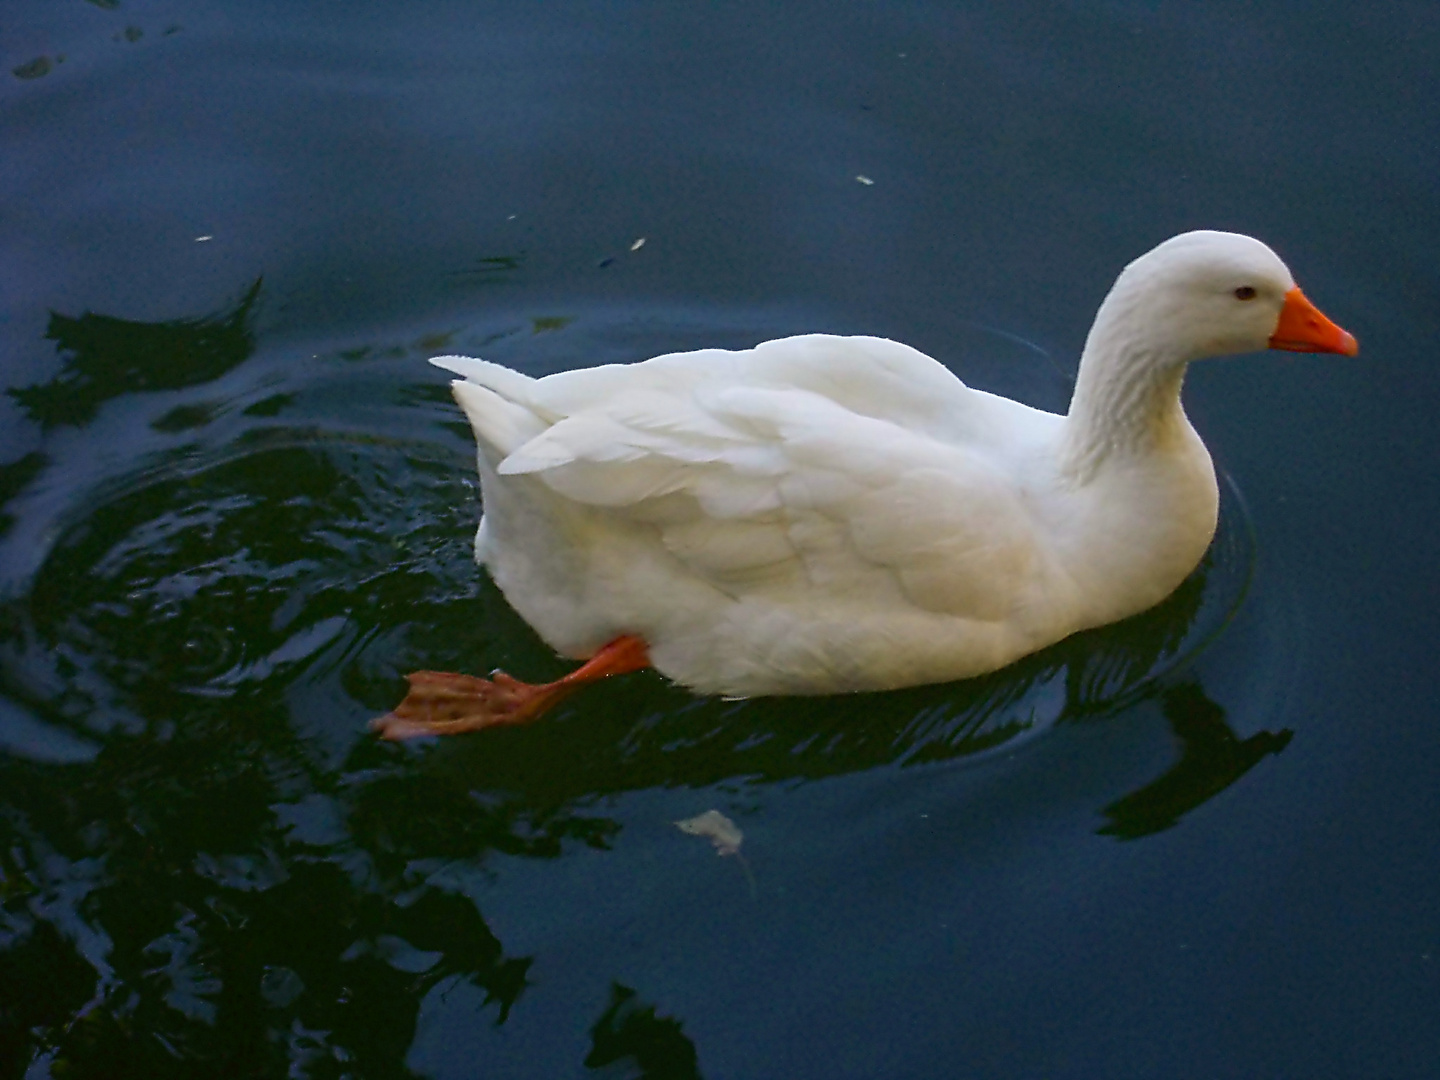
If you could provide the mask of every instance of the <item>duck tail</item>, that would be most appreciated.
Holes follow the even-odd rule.
[[[529,405],[530,390],[535,381],[527,376],[496,364],[471,358],[446,356],[432,359],[431,363],[465,377],[452,381],[452,391],[472,427],[482,459],[492,471],[512,452],[546,430],[551,422]]]

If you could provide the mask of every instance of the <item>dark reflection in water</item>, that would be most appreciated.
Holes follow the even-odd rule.
[[[64,361],[62,373],[49,382],[7,390],[29,417],[44,426],[87,424],[104,402],[129,392],[177,389],[209,382],[242,363],[255,350],[251,321],[263,281],[257,279],[231,309],[208,316],[155,323],[139,322],[88,312],[76,318],[52,312],[45,337],[54,342]]]
[[[12,73],[17,79],[28,80],[42,77],[49,73],[53,67],[52,61],[46,56],[39,56],[30,61],[17,66],[12,69]],[[63,57],[57,57],[56,63],[62,62]]]
[[[493,284],[504,280],[505,276],[520,270],[523,263],[523,255],[497,255],[477,258],[472,265],[460,270],[451,271],[449,276],[468,279],[473,283]]]
[[[607,1075],[615,1075],[611,1067],[623,1062],[640,1070],[629,1075],[645,1080],[690,1080],[699,1078],[698,1060],[694,1044],[684,1035],[679,1021],[657,1015],[655,1008],[640,1004],[635,990],[615,982],[611,987],[612,998],[610,1006],[591,1030],[592,1049],[583,1062],[587,1068],[605,1070]]]
[[[469,545],[477,513],[467,436],[440,383],[388,387],[389,400],[432,427],[437,443],[297,424],[306,390],[269,394],[236,414],[225,405],[179,405],[161,427],[174,432],[205,428],[222,412],[242,429],[225,446],[184,448],[96,494],[68,521],[23,594],[0,599],[0,705],[99,747],[83,767],[0,758],[0,1077],[17,1076],[38,1054],[56,1075],[170,1075],[183,1060],[211,1075],[402,1075],[425,1002],[464,983],[482,993],[487,1022],[503,1026],[525,1001],[533,957],[511,955],[445,868],[484,868],[499,856],[552,860],[579,846],[606,851],[623,827],[598,800],[639,790],[802,781],[968,758],[1159,694],[1184,754],[1165,777],[1108,806],[1105,832],[1127,839],[1165,828],[1285,744],[1289,732],[1236,739],[1194,679],[1166,689],[1166,675],[1224,627],[1246,590],[1252,553],[1243,514],[1227,494],[1225,525],[1207,562],[1162,606],[1111,628],[1080,635],[987,678],[885,694],[741,702],[694,698],[647,673],[598,687],[546,722],[419,750],[384,745],[364,734],[365,720],[397,699],[404,669],[507,667],[537,678],[563,669],[474,566]],[[249,354],[258,281],[228,313],[150,326],[98,315],[51,319],[67,368],[56,381],[12,392],[42,424],[84,423],[106,399],[130,391],[199,385],[224,373]],[[618,982],[593,1026],[585,1067],[659,1077],[699,1076],[696,1053],[681,1024]],[[27,485],[50,464],[38,453],[0,470],[0,501]],[[349,393],[365,368],[336,360]],[[559,337],[569,323],[527,329]]]
[[[1198,684],[1187,681],[1165,690],[1161,698],[1166,718],[1182,747],[1180,760],[1155,781],[1105,807],[1103,812],[1111,821],[1098,832],[1130,840],[1170,828],[1184,815],[1238,780],[1264,756],[1281,752],[1289,743],[1293,734],[1288,728],[1279,732],[1261,731],[1242,741],[1226,723],[1224,710],[1208,698]]]
[[[37,451],[32,451],[14,462],[0,465],[0,536],[4,535],[16,523],[14,516],[4,511],[4,506],[32,481],[41,471],[47,462],[46,456]]]

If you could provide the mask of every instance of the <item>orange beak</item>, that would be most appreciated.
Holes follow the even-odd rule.
[[[1288,292],[1273,335],[1269,341],[1269,347],[1273,349],[1300,352],[1333,353],[1354,356],[1358,353],[1358,344],[1354,336],[1340,328],[1322,313],[1295,287]]]

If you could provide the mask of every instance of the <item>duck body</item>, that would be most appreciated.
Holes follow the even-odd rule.
[[[891,689],[980,675],[1077,632],[1135,614],[1163,600],[1199,563],[1215,532],[1219,496],[1211,458],[1179,403],[1185,365],[1202,356],[1264,348],[1316,346],[1311,340],[1276,342],[1277,325],[1298,291],[1281,261],[1258,241],[1223,233],[1191,233],[1171,240],[1126,269],[1102,307],[1087,342],[1070,411],[1060,416],[968,387],[938,362],[903,344],[879,338],[808,335],[766,342],[746,351],[704,350],[532,378],[483,360],[442,356],[432,362],[460,376],[452,387],[476,434],[484,513],[475,552],[517,612],[560,654],[583,659],[622,634],[644,639],[654,668],[694,691],[740,697]],[[1320,316],[1333,351],[1354,351],[1354,340]]]

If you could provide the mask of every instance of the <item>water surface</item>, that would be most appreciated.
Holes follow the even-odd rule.
[[[5,38],[0,435],[0,1076],[867,1077],[1431,1076],[1440,1066],[1439,733],[1428,678],[1434,604],[1434,310],[1437,20],[1428,7],[934,4],[733,6],[255,3],[22,1]],[[694,698],[649,672],[611,681],[526,729],[396,748],[365,732],[417,666],[549,677],[564,670],[469,559],[478,502],[469,435],[429,354],[479,354],[534,374],[808,331],[886,334],[928,351],[973,384],[1060,410],[1091,313],[1120,266],[1169,234],[1200,226],[1247,230],[1277,247],[1313,300],[1362,340],[1360,359],[1249,356],[1192,371],[1185,400],[1224,475],[1221,532],[1204,567],[1155,612],[1073,639],[986,679],[875,696],[739,702]],[[714,808],[743,830],[743,864],[673,824]]]

